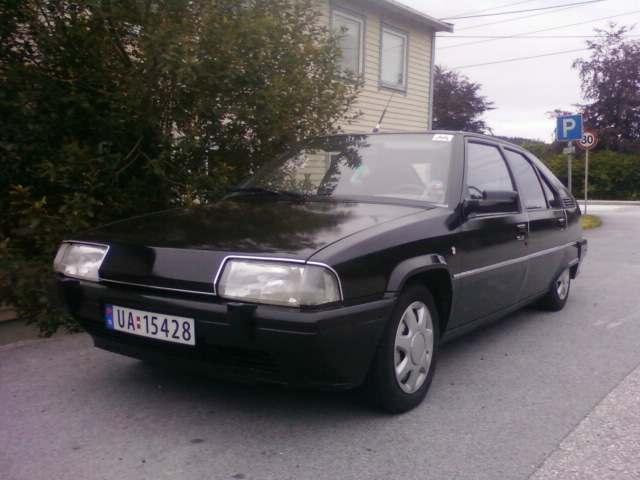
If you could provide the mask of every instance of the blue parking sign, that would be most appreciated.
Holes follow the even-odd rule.
[[[581,140],[583,134],[582,115],[572,115],[570,116],[563,116],[557,117],[557,141],[566,141]]]

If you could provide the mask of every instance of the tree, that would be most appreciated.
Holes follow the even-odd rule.
[[[581,106],[585,128],[597,130],[600,140],[597,148],[640,153],[640,40],[623,38],[630,29],[626,27],[617,28],[613,23],[608,31],[596,29],[598,40],[586,42],[591,53],[590,60],[578,59],[572,65],[579,71],[584,99],[592,102]]]
[[[0,244],[0,302],[15,305],[21,318],[37,322],[45,334],[55,331],[62,321],[46,304],[41,286],[59,242],[71,234],[98,224],[171,206],[215,199],[231,185],[291,143],[304,137],[331,132],[337,120],[347,121],[360,84],[359,79],[339,69],[339,43],[319,22],[312,0],[206,0],[3,0],[0,6]]]
[[[445,130],[459,130],[477,133],[488,133],[492,131],[485,122],[479,118],[485,112],[493,109],[493,102],[489,102],[485,97],[479,95],[480,85],[472,82],[465,76],[452,71],[446,71],[442,66],[435,66],[434,78],[433,128]]]

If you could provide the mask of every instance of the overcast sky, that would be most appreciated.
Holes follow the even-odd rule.
[[[483,117],[495,135],[531,138],[549,142],[554,139],[555,120],[548,118],[547,112],[557,109],[575,112],[574,104],[583,102],[578,71],[570,66],[576,58],[590,59],[586,46],[587,36],[594,36],[594,28],[607,29],[609,22],[616,22],[618,26],[638,24],[630,34],[640,38],[640,0],[602,0],[598,1],[576,0],[398,0],[402,3],[430,16],[454,24],[454,34],[438,34],[436,54],[436,63],[468,77],[470,81],[481,84],[481,94],[494,103],[495,108]],[[470,36],[509,36],[550,37],[548,38],[509,38],[505,39],[463,38]],[[454,19],[450,17],[488,15],[474,18]],[[505,61],[544,54],[538,58]],[[502,12],[521,12],[502,15],[491,15]],[[475,66],[499,61],[495,64]]]

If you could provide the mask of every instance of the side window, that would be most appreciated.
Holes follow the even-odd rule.
[[[515,190],[508,168],[498,148],[494,146],[490,145],[469,142],[467,145],[467,178],[468,194],[469,198],[476,199],[482,198],[482,192],[486,190],[494,190],[511,191]]]
[[[340,65],[344,71],[349,70],[356,73],[362,73],[364,65],[364,34],[365,22],[364,18],[357,14],[340,9],[334,9],[332,12],[332,26],[336,32],[340,37],[339,45],[342,51],[342,57]]]
[[[539,210],[548,208],[547,199],[542,186],[540,180],[536,171],[529,161],[521,153],[506,149],[506,153],[517,181],[521,198],[525,206],[529,210]]]
[[[554,208],[575,208],[576,204],[574,198],[564,185],[558,179],[545,165],[538,160],[539,163],[536,163],[536,167],[549,190],[552,192],[548,198],[550,201],[550,205]],[[548,193],[547,188],[544,189]]]
[[[540,175],[542,182],[543,189],[549,206],[553,208],[556,208],[562,205],[562,203],[559,199],[558,195],[554,191],[551,183],[540,171]]]

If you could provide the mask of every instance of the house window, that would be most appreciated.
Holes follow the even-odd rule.
[[[386,25],[382,25],[380,71],[380,76],[381,86],[384,87],[399,90],[406,90],[407,86],[407,59],[408,33],[398,29]]]
[[[348,70],[357,73],[363,73],[364,29],[364,18],[357,14],[340,9],[334,9],[332,12],[332,26],[337,34],[341,36],[339,43],[342,53],[342,58],[340,64],[344,71]]]

